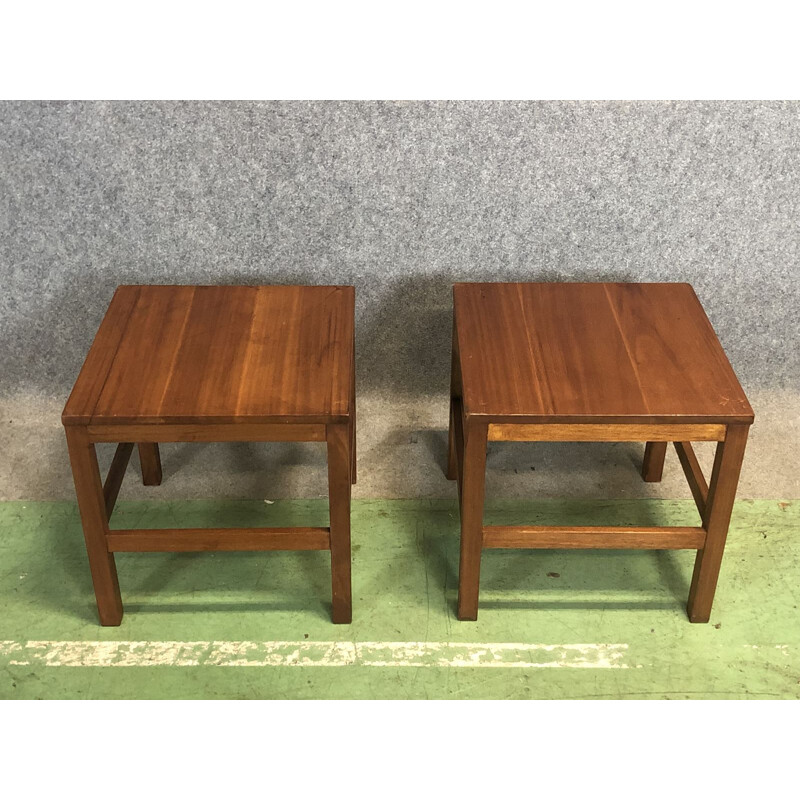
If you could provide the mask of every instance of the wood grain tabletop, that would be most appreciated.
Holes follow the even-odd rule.
[[[754,413],[692,286],[682,283],[461,283],[454,285],[454,310],[463,382],[464,413],[510,422],[635,423],[697,422],[752,423]]]
[[[354,288],[350,286],[120,286],[116,291],[62,415],[63,424],[287,422],[335,423],[346,420],[350,405],[354,332]]]

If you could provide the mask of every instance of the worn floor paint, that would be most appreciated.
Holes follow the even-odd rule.
[[[9,665],[26,666],[33,664],[64,667],[128,667],[173,666],[260,667],[271,666],[326,667],[361,666],[388,667],[595,668],[629,668],[620,658],[628,646],[623,644],[575,644],[553,645],[514,643],[359,642],[304,642],[194,642],[166,641],[150,642],[56,641],[0,642],[0,656],[8,657]]]
[[[0,503],[0,697],[5,698],[326,698],[446,698],[721,697],[800,698],[800,512],[795,501],[740,501],[737,505],[711,623],[690,625],[684,612],[694,554],[686,552],[610,551],[496,551],[484,553],[479,620],[462,624],[454,616],[458,555],[457,509],[451,501],[362,501],[353,508],[354,624],[336,627],[329,622],[329,566],[326,552],[117,555],[126,615],[120,628],[101,628],[97,622],[80,525],[74,503],[20,502]],[[116,527],[161,526],[326,524],[326,503],[316,501],[257,501],[120,502],[113,521]],[[487,513],[487,522],[697,524],[692,501],[512,501],[496,502]]]

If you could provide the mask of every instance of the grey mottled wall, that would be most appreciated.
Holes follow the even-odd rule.
[[[800,386],[798,344],[800,212],[800,103],[531,102],[527,103],[106,103],[0,103],[0,390],[67,393],[115,286],[127,282],[278,282],[355,283],[358,295],[359,377],[362,388],[445,392],[448,385],[451,281],[467,280],[682,280],[695,286],[745,386]]]

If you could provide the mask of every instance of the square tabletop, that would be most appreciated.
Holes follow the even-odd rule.
[[[753,411],[692,286],[682,283],[462,283],[454,285],[454,307],[465,413],[498,422],[561,423],[752,423]]]
[[[354,337],[354,288],[350,286],[164,286],[120,286],[113,297],[62,415],[64,424],[291,422],[329,423],[345,421],[350,409]]]

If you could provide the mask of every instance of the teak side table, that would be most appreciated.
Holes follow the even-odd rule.
[[[335,623],[351,622],[350,498],[356,475],[354,332],[354,287],[348,286],[120,286],[115,293],[62,414],[101,625],[120,625],[123,609],[114,557],[115,552],[310,550],[330,550],[332,575],[332,618]],[[138,445],[144,483],[151,486],[162,482],[158,442],[312,441],[327,442],[330,528],[241,528],[110,530],[109,521],[134,444]],[[119,443],[105,482],[101,480],[95,448],[97,442]]]
[[[687,608],[691,622],[708,622],[753,411],[694,291],[689,284],[559,283],[455,284],[448,477],[458,480],[461,529],[458,616],[463,620],[477,619],[481,552],[488,548],[578,548],[697,549]],[[623,527],[483,526],[486,453],[488,441],[646,441],[642,475],[646,481],[660,481],[667,444],[673,441],[703,523],[696,527]],[[692,441],[717,441],[713,472],[708,485],[692,449]]]

